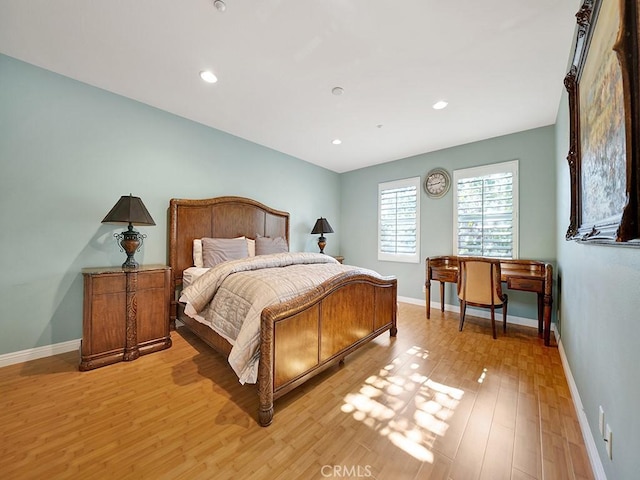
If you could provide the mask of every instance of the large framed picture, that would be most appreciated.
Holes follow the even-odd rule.
[[[640,117],[639,37],[638,32],[640,0],[585,0],[576,16],[578,24],[572,65],[564,80],[569,98],[570,126],[570,146],[568,158],[571,186],[571,201],[570,224],[566,234],[566,239],[590,242],[640,246],[640,171]]]

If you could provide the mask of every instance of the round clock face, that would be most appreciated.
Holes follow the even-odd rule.
[[[448,173],[445,169],[437,168],[430,171],[425,178],[424,187],[427,194],[433,198],[439,198],[445,195],[448,191],[450,187],[450,178]]]

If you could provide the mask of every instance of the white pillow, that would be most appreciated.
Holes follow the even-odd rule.
[[[252,257],[256,255],[255,251],[256,247],[256,242],[254,239],[246,238],[247,242],[248,252],[249,252],[249,256]]]
[[[203,257],[202,250],[202,243],[201,239],[194,239],[193,244],[193,258],[194,266],[200,268],[204,267]]]
[[[204,267],[204,264],[202,250],[202,243],[201,239],[194,239],[193,244],[193,258],[194,266],[200,268]],[[255,256],[255,240],[250,238],[242,237],[236,237],[239,238],[246,238],[248,251],[250,257]]]

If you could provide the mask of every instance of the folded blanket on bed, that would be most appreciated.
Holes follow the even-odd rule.
[[[261,311],[267,306],[286,301],[305,293],[329,279],[344,272],[354,270],[380,277],[376,272],[340,264],[330,256],[316,253],[280,253],[269,255],[262,255],[245,259],[225,262],[212,268],[183,291],[180,301],[186,303],[185,313],[193,318],[202,317],[218,333],[227,339],[233,345],[229,359],[230,364],[238,376],[241,383],[255,383],[257,379],[259,356]]]

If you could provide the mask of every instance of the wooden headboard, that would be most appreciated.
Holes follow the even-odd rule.
[[[181,284],[183,270],[193,265],[193,240],[204,237],[217,238],[232,238],[240,236],[255,238],[259,235],[273,237],[284,237],[289,245],[289,213],[273,209],[251,199],[233,196],[224,196],[215,198],[195,200],[183,199],[171,199],[169,210],[169,264],[172,269],[172,277],[174,286]]]

